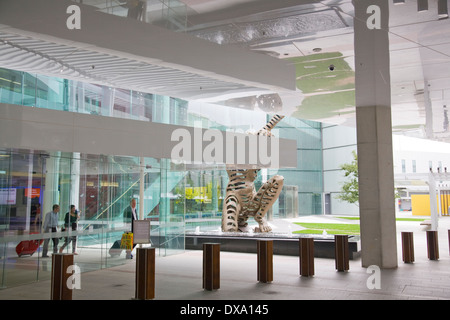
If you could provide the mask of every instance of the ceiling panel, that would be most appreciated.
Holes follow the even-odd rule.
[[[312,0],[286,0],[282,1],[262,0],[181,0],[186,5],[185,12],[188,29],[179,31],[218,44],[224,49],[234,47],[250,49],[261,54],[284,60],[296,68],[296,92],[279,91],[213,77],[209,73],[195,74],[186,69],[179,70],[129,57],[122,57],[72,45],[19,36],[2,32],[0,37],[9,43],[0,42],[0,65],[20,70],[24,69],[120,87],[218,103],[232,107],[255,109],[254,101],[263,101],[256,106],[265,112],[272,111],[283,112],[287,115],[343,125],[355,125],[354,114],[354,81],[353,8],[351,0],[316,1]],[[429,1],[429,10],[418,13],[416,1],[408,0],[403,4],[395,5],[390,0],[390,45],[392,118],[394,131],[426,138],[449,141],[450,135],[446,130],[447,108],[450,92],[450,19],[439,19],[437,12],[437,1]],[[96,0],[83,0],[85,4],[101,5],[104,12],[111,10]],[[242,64],[229,64],[227,68],[243,68]],[[154,20],[147,22],[162,25],[161,21]],[[336,68],[330,70],[332,63]]]

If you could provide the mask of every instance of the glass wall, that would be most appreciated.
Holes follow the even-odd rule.
[[[123,212],[133,197],[143,209],[144,218],[151,221],[151,242],[161,257],[184,251],[184,236],[186,231],[203,230],[217,230],[221,227],[222,205],[228,180],[225,167],[218,165],[179,165],[167,159],[138,158],[129,156],[81,154],[42,150],[33,150],[0,149],[0,286],[4,287],[49,278],[52,260],[42,258],[43,240],[49,239],[49,255],[53,252],[53,233],[42,233],[42,220],[55,203],[60,206],[59,224],[63,226],[65,216],[72,204],[81,213],[77,229],[57,233],[58,251],[67,239],[76,238],[76,263],[84,271],[108,267],[125,262],[125,254],[116,255],[109,251],[113,245],[130,226],[124,223]],[[4,69],[0,69],[0,103],[4,103],[152,122],[243,132],[262,128],[271,117],[259,110],[189,102],[178,99],[150,94]],[[276,137],[297,140],[298,168],[261,170],[255,183],[256,190],[273,175],[279,174],[285,177],[283,192],[266,217],[270,220],[322,213],[322,128],[320,123],[285,117],[277,126],[274,133]],[[16,253],[16,248],[23,240],[38,247],[33,255]],[[63,249],[71,253],[73,241]],[[140,182],[143,182],[144,196],[140,197]]]
[[[33,75],[23,72],[0,68],[0,103],[6,103],[50,109],[122,118],[171,124],[186,124],[187,118],[187,102],[178,99],[117,88],[113,88],[87,83],[38,75]]]
[[[136,199],[138,208],[143,205],[144,218],[151,221],[151,240],[160,255],[168,255],[184,251],[184,223],[185,201],[181,195],[170,196],[184,189],[186,171],[184,166],[172,164],[169,160],[144,159],[143,166],[137,157],[102,156],[31,150],[0,150],[0,286],[5,287],[38,280],[50,279],[51,259],[43,257],[43,248],[46,239],[50,239],[48,246],[48,255],[59,251],[67,241],[62,252],[76,252],[75,263],[80,267],[82,272],[104,268],[124,263],[126,256],[124,252],[111,250],[115,241],[120,241],[123,232],[131,230],[130,224],[124,220],[124,211],[129,205],[131,199]],[[45,233],[43,227],[46,215],[52,211],[54,203],[60,206],[57,233]],[[76,229],[62,230],[71,205],[75,206],[79,216]],[[143,177],[144,199],[139,198],[141,177]]]
[[[285,118],[281,124],[280,122],[279,135],[282,138],[297,140],[297,168],[293,169],[280,169],[278,174],[282,175],[285,179],[284,183],[287,189],[284,191],[298,192],[298,214],[293,216],[288,207],[282,209],[283,213],[280,217],[295,217],[298,215],[313,215],[322,214],[323,173],[322,146],[322,128],[321,123],[293,118]]]

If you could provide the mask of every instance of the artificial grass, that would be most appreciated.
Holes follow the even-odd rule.
[[[296,224],[307,229],[295,231],[292,233],[307,234],[322,234],[324,230],[329,234],[333,235],[334,234],[356,235],[360,235],[360,228],[359,224],[347,224],[325,223],[305,223],[299,222],[294,224]]]
[[[334,234],[353,235],[360,235],[360,225],[355,223],[356,224],[350,224],[328,223],[306,223],[298,222],[294,224],[296,224],[307,229],[295,231],[292,233],[303,234],[322,234],[325,229],[327,234],[334,235]],[[396,221],[414,221],[421,222],[427,219],[415,218],[396,218]],[[359,220],[359,217],[338,217],[338,218],[350,220]]]
[[[424,221],[427,219],[419,218],[396,218],[396,221],[417,221],[419,222]],[[338,218],[350,220],[358,220],[361,218],[357,217],[338,217]]]

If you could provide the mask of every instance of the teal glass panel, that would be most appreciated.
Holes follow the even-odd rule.
[[[182,252],[184,248],[184,217],[185,207],[183,197],[180,193],[184,190],[185,167],[181,165],[174,166],[169,160],[141,159],[135,157],[107,156],[28,150],[8,150],[0,150],[0,286],[7,287],[40,280],[49,280],[51,272],[51,260],[42,257],[43,243],[39,244],[33,256],[18,257],[16,246],[22,241],[49,239],[48,254],[59,251],[63,245],[62,252],[69,253],[76,252],[75,262],[82,272],[90,271],[125,263],[126,255],[123,250],[111,251],[114,243],[121,240],[123,232],[130,231],[131,227],[130,223],[124,219],[124,211],[130,203],[130,199],[136,199],[138,207],[142,207],[143,219],[150,219],[151,227],[152,245],[157,247],[159,255],[168,255]],[[51,233],[43,233],[42,222],[54,204],[59,204],[60,208],[58,223],[58,245],[54,246]],[[69,228],[63,231],[64,219],[73,204],[80,214],[75,230]],[[141,180],[143,184],[144,198],[140,197]]]
[[[132,199],[136,199],[139,207],[144,207],[144,218],[151,221],[152,245],[158,248],[158,255],[165,255],[178,253],[184,250],[184,235],[186,231],[200,230],[218,230],[221,224],[222,204],[228,179],[224,166],[176,165],[167,159],[144,159],[145,166],[141,166],[140,159],[135,157],[109,156],[34,151],[40,162],[36,167],[41,175],[39,183],[33,180],[32,184],[44,185],[46,192],[39,201],[48,210],[48,204],[57,203],[61,205],[61,223],[71,204],[76,205],[80,213],[80,220],[78,226],[76,248],[81,250],[79,259],[83,272],[126,262],[124,254],[112,256],[108,251],[129,227],[124,220],[123,212]],[[256,130],[268,120],[270,116],[249,110],[220,106],[191,109],[190,103],[179,99],[61,79],[29,74],[12,70],[0,69],[0,102],[138,120],[225,130]],[[261,171],[255,184],[257,190],[264,180],[278,173],[285,178],[283,190],[278,200],[267,215],[269,219],[293,218],[300,215],[321,214],[323,185],[322,162],[322,129],[320,123],[286,117],[277,125],[275,136],[297,141],[297,168]],[[1,188],[6,189],[17,184],[8,165],[16,167],[21,156],[7,164],[3,163],[7,177],[1,183]],[[4,222],[12,217],[11,212],[16,209],[9,205],[0,208]],[[3,251],[10,256],[13,243],[3,237]],[[29,150],[3,150],[4,153],[29,154]],[[47,273],[37,268],[32,277],[44,278]],[[82,261],[82,252],[96,257],[88,261]],[[144,197],[140,197],[140,183],[144,184]],[[210,117],[205,110],[216,113],[221,116]],[[1,228],[10,232],[9,222]],[[68,252],[72,249],[70,244],[64,249]],[[8,260],[2,260],[5,266]]]

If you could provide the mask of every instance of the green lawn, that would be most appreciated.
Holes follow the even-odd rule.
[[[416,221],[420,222],[425,220],[427,219],[419,218],[396,218],[396,221]],[[357,217],[338,217],[338,218],[350,220],[358,220],[361,218]]]
[[[309,234],[322,234],[324,230],[331,235],[335,234],[358,235],[360,234],[360,228],[359,224],[347,224],[325,223],[304,223],[300,222],[298,223],[294,223],[300,226],[306,228],[305,230],[294,231],[293,233]]]
[[[328,223],[305,223],[299,222],[294,224],[296,224],[306,229],[303,230],[295,231],[292,233],[303,234],[322,234],[324,230],[331,235],[337,234],[356,235],[360,234],[360,224],[350,224]],[[420,222],[426,220],[421,218],[397,218],[396,221],[415,221]],[[337,217],[339,218],[349,220],[359,220],[359,217]]]

